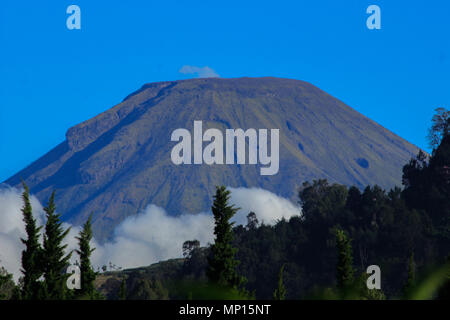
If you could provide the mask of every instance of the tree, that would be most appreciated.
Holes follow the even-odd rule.
[[[409,208],[411,208],[424,211],[424,215],[431,220],[430,232],[436,238],[438,251],[441,257],[448,254],[448,245],[450,238],[450,137],[449,133],[450,119],[450,112],[443,109],[437,109],[437,113],[432,119],[433,124],[430,130],[433,134],[435,142],[433,152],[428,161],[422,151],[416,159],[412,159],[403,169],[403,183],[405,187],[402,194]]]
[[[432,156],[430,159],[428,169],[426,172],[429,183],[427,184],[430,188],[427,193],[426,206],[427,210],[440,234],[444,237],[443,242],[449,243],[450,237],[450,135],[446,135],[441,141],[438,147],[434,151]],[[447,245],[447,251],[442,253],[446,256],[449,253]]]
[[[200,242],[197,240],[188,240],[183,243],[182,252],[183,250],[183,256],[188,259],[190,259],[192,255],[192,253],[200,247]]]
[[[126,280],[124,277],[121,282],[120,288],[119,291],[119,300],[126,300]]]
[[[408,164],[403,167],[402,183],[404,186],[403,197],[406,201],[410,207],[424,209],[426,208],[426,204],[425,195],[428,195],[429,186],[428,171],[429,173],[428,164],[429,159],[427,155],[421,150],[420,150],[416,157],[411,159]]]
[[[407,297],[414,288],[416,283],[415,263],[414,260],[414,253],[412,252],[409,259],[408,266],[408,274],[407,281],[404,287],[403,292],[404,290],[404,295]]]
[[[250,212],[247,216],[247,222],[246,229],[249,230],[254,230],[258,227],[259,223],[259,222],[255,213],[254,212]]]
[[[285,300],[286,292],[283,281],[283,275],[285,266],[284,263],[280,269],[278,277],[278,286],[275,290],[273,294],[273,299],[276,300]]]
[[[360,300],[386,300],[386,297],[381,289],[375,289],[377,288],[369,289],[367,285],[368,275],[366,272],[362,272],[360,276],[356,279],[355,293],[358,295],[354,297]]]
[[[338,252],[337,275],[337,280],[338,288],[342,290],[346,290],[350,288],[354,283],[354,277],[353,262],[351,242],[343,230],[337,229],[336,232],[336,240]]]
[[[21,295],[24,300],[35,300],[40,298],[42,286],[39,280],[43,273],[42,266],[42,248],[39,241],[41,227],[37,227],[36,222],[32,213],[32,208],[29,197],[29,189],[25,183],[23,182],[24,191],[22,197],[24,204],[22,210],[23,220],[25,223],[25,227],[27,238],[21,240],[25,247],[23,251],[21,260],[22,264],[23,282],[22,293]]]
[[[239,263],[235,258],[237,249],[232,246],[233,236],[233,232],[232,228],[234,223],[229,221],[239,209],[229,205],[230,192],[223,186],[216,188],[212,210],[215,221],[214,236],[215,234],[215,242],[211,247],[211,255],[208,259],[209,266],[207,272],[208,279],[213,283],[221,286],[233,288],[239,288],[245,280],[237,274],[236,269]]]
[[[54,300],[58,300],[65,299],[66,289],[66,283],[68,275],[64,273],[64,269],[68,266],[71,256],[71,252],[65,255],[65,250],[67,246],[62,244],[70,229],[63,230],[60,219],[60,215],[55,213],[55,208],[54,199],[55,193],[53,192],[49,200],[47,207],[44,208],[47,220],[45,227],[45,232],[43,242],[43,270],[44,280],[43,285],[45,294],[44,295],[45,299]]]
[[[348,192],[346,186],[335,184],[330,185],[326,179],[321,179],[317,180],[313,180],[312,184],[308,182],[304,182],[299,192],[300,203],[302,207],[302,214],[305,220],[308,224],[325,222],[331,222],[333,214],[345,207]]]
[[[77,252],[80,258],[80,277],[81,289],[79,289],[79,297],[86,299],[96,299],[97,293],[94,287],[94,281],[96,277],[96,274],[91,266],[90,257],[95,248],[91,249],[90,244],[92,237],[92,227],[91,223],[92,219],[92,214],[91,214],[79,234],[79,237],[77,237],[79,244],[79,249],[75,251]]]
[[[12,274],[8,273],[6,269],[4,267],[0,267],[0,300],[8,300],[12,298],[14,294],[14,292],[16,288],[15,283],[14,283]]]
[[[434,149],[438,146],[440,142],[445,136],[449,135],[450,127],[450,111],[443,108],[439,108],[435,109],[435,113],[436,112],[432,119],[432,125],[429,129],[428,138],[429,144],[432,149]]]

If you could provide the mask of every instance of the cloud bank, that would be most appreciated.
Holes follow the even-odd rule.
[[[179,71],[180,73],[185,74],[193,74],[200,78],[220,77],[213,69],[207,66],[203,67],[192,66],[188,65],[184,65]]]
[[[235,216],[233,220],[238,224],[246,225],[247,221],[246,215],[251,211],[255,212],[259,221],[269,225],[274,225],[276,221],[284,218],[288,220],[291,217],[300,215],[301,211],[300,207],[297,206],[287,199],[279,196],[267,190],[259,188],[228,188],[231,192],[230,202],[241,208]]]
[[[204,246],[214,241],[213,234],[214,221],[211,213],[187,214],[174,217],[170,215],[162,208],[151,204],[144,209],[140,214],[130,217],[115,228],[113,241],[102,244],[93,239],[91,245],[96,248],[92,255],[92,263],[95,268],[112,263],[123,268],[129,268],[149,265],[159,261],[182,256],[182,245],[184,241],[196,239]],[[16,281],[21,276],[20,269],[21,253],[25,246],[19,240],[26,237],[21,211],[22,205],[21,190],[2,186],[0,190],[0,264],[13,274]],[[273,224],[283,217],[287,219],[300,213],[300,209],[288,200],[266,190],[257,188],[228,188],[231,192],[230,202],[240,209],[233,219],[236,223],[245,225],[247,221],[246,216],[251,211],[255,212],[259,220],[267,224]],[[68,251],[77,249],[78,244],[76,238],[81,229],[79,226],[73,226],[67,223],[63,223],[64,228],[72,228],[65,240]],[[44,225],[45,215],[42,206],[35,197],[31,196],[34,217],[39,225]],[[79,259],[75,251],[72,256],[72,263]]]
[[[99,251],[92,261],[103,264],[109,261],[124,268],[143,266],[166,259],[181,257],[182,253],[181,249],[184,241],[195,239],[199,240],[202,245],[205,245],[213,240],[212,236],[213,220],[211,215],[202,213],[194,215],[188,214],[175,217],[169,216],[167,212],[162,208],[150,204],[141,214],[127,219],[116,228],[115,233],[114,240],[100,247]]]

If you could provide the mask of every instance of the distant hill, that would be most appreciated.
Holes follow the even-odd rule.
[[[151,203],[165,208],[170,214],[193,213],[210,210],[212,196],[217,184],[235,187],[260,187],[296,201],[298,188],[306,180],[325,178],[333,182],[361,187],[371,183],[387,188],[401,184],[401,168],[419,149],[310,83],[296,80],[273,78],[241,78],[233,79],[209,78],[150,83],[126,97],[123,102],[91,119],[69,129],[66,134],[66,140],[42,157],[6,181],[8,185],[19,186],[21,177],[41,201],[46,201],[52,191],[56,189],[56,204],[64,219],[75,224],[82,224],[90,213],[94,211],[94,234],[103,240],[111,236],[112,229],[127,217],[134,215]],[[203,120],[203,128],[234,129],[263,128],[280,130],[280,162],[278,175],[260,176],[260,165],[174,165],[171,160],[171,150],[176,143],[170,141],[171,133],[179,127],[192,131],[194,120]]]

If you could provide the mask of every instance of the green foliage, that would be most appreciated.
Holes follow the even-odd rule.
[[[188,297],[189,300],[251,300],[253,299],[252,295],[248,294],[248,293],[236,288],[222,286],[208,282],[196,281],[184,281],[177,283],[177,287],[180,293],[179,293],[181,297]]]
[[[121,282],[120,288],[119,291],[119,300],[126,300],[127,298],[126,280],[124,277]]]
[[[414,253],[412,252],[409,259],[408,266],[408,275],[406,283],[404,289],[403,289],[405,298],[406,296],[407,298],[414,289],[416,285],[416,268],[414,258]]]
[[[39,280],[43,273],[42,264],[42,248],[39,241],[41,227],[36,227],[36,221],[33,216],[32,212],[32,208],[29,197],[29,189],[23,181],[24,190],[22,196],[24,204],[22,209],[23,219],[27,236],[27,238],[21,240],[25,246],[25,248],[22,253],[22,263],[23,283],[21,297],[25,300],[34,300],[42,297],[42,288],[41,283]]]
[[[47,223],[46,221],[43,243],[43,257],[42,257],[44,281],[43,280],[44,299],[55,300],[61,300],[66,298],[66,283],[68,276],[65,271],[70,261],[71,253],[65,255],[65,250],[68,245],[63,245],[63,240],[71,229],[63,230],[60,219],[60,215],[55,213],[54,193],[51,194],[48,205],[43,209],[46,213]]]
[[[441,300],[450,300],[450,255],[449,255],[446,260],[447,271],[445,272],[444,273],[443,277],[442,282],[438,290],[436,299]]]
[[[345,186],[336,184],[329,185],[326,179],[320,179],[318,180],[314,180],[312,185],[308,182],[304,182],[302,188],[299,193],[300,201],[302,208],[302,212],[305,219],[312,224],[315,222],[325,222],[333,219],[333,215],[344,207],[346,203],[347,193],[347,189]]]
[[[337,285],[340,290],[345,290],[350,287],[354,284],[354,279],[353,260],[351,242],[348,238],[344,231],[337,229],[336,232],[336,241],[338,252],[337,277]]]
[[[382,290],[380,289],[369,289],[367,285],[368,274],[366,272],[362,272],[358,279],[357,280],[353,288],[354,288],[354,292],[352,295],[354,299],[363,300],[385,300],[386,298]]]
[[[129,295],[129,300],[169,300],[169,292],[167,288],[163,286],[163,285],[159,279],[149,279],[143,278],[145,279],[137,279],[137,283],[133,285],[133,289]]]
[[[303,211],[303,217],[293,217],[288,221],[282,220],[273,226],[262,225],[255,229],[249,230],[241,226],[235,228],[235,244],[239,249],[237,257],[241,262],[238,268],[238,272],[248,278],[247,289],[256,292],[256,297],[262,299],[272,299],[273,289],[266,283],[276,283],[278,271],[275,266],[286,262],[289,272],[286,276],[287,299],[309,297],[314,286],[322,288],[330,287],[336,279],[336,267],[339,257],[336,253],[336,229],[345,230],[345,234],[352,239],[351,249],[346,249],[341,261],[347,260],[344,270],[353,269],[353,274],[364,273],[368,265],[375,264],[379,265],[383,271],[383,295],[372,290],[365,295],[376,294],[380,297],[366,297],[369,299],[387,296],[394,297],[401,294],[404,283],[404,263],[409,258],[408,252],[415,251],[416,264],[419,269],[430,263],[437,262],[448,248],[448,243],[442,245],[442,250],[438,251],[435,243],[438,236],[429,233],[432,223],[425,211],[408,207],[402,196],[401,190],[397,188],[387,192],[376,186],[366,187],[362,192],[356,188],[328,184],[325,180],[305,184],[300,194]],[[350,251],[354,262],[350,263]]]
[[[450,263],[448,260],[447,262],[426,275],[422,280],[418,282],[414,289],[409,294],[408,298],[412,300],[428,300],[437,298],[444,299],[448,299],[450,296],[444,296],[444,290],[449,288],[445,288],[448,284],[450,277]]]
[[[80,268],[81,288],[77,294],[78,298],[83,299],[96,299],[100,298],[100,297],[94,287],[94,282],[96,275],[91,265],[90,257],[92,253],[95,249],[90,247],[90,242],[92,238],[92,230],[91,226],[92,216],[91,214],[88,219],[84,225],[77,238],[79,244],[79,248],[77,252],[80,258]]]
[[[244,280],[237,274],[236,269],[239,263],[235,257],[237,250],[232,244],[233,238],[233,234],[232,230],[233,224],[230,220],[239,209],[228,204],[230,193],[224,186],[216,188],[212,210],[215,221],[214,236],[215,234],[215,241],[211,248],[211,255],[208,259],[209,265],[207,272],[208,279],[212,284],[225,287],[238,288],[243,284]]]
[[[423,211],[429,219],[429,235],[435,238],[435,246],[441,256],[445,256],[449,253],[448,244],[450,241],[450,136],[448,131],[450,120],[448,116],[450,112],[440,109],[433,119],[433,125],[430,130],[436,132],[438,144],[433,150],[432,156],[428,159],[423,153],[419,153],[417,157],[409,162],[403,169],[403,181],[405,188],[402,195],[406,202],[408,207]]]
[[[199,247],[192,250],[189,255],[185,258],[181,272],[187,277],[195,279],[206,280],[206,272],[208,268],[208,258],[210,255],[210,248],[203,248]]]
[[[286,292],[286,290],[284,286],[283,278],[283,274],[285,266],[285,264],[284,263],[280,269],[278,277],[278,285],[274,292],[273,297],[274,300],[285,300]]]
[[[14,283],[12,274],[8,273],[6,269],[4,267],[0,267],[0,300],[7,300],[12,299],[15,293],[16,287],[15,283]]]

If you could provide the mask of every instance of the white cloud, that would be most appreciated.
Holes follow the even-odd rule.
[[[192,66],[188,65],[184,65],[179,71],[180,73],[187,74],[196,74],[198,78],[220,77],[213,69],[207,66],[203,67]]]
[[[0,265],[4,267],[10,272],[14,274],[16,281],[20,274],[21,252],[24,248],[24,246],[20,239],[22,238],[26,238],[25,227],[22,218],[21,207],[22,209],[22,200],[20,190],[2,185],[0,188]],[[30,196],[30,200],[33,210],[33,214],[38,225],[42,225],[45,215],[42,207],[38,200],[34,196]]]
[[[301,211],[300,207],[297,206],[287,199],[279,196],[267,190],[259,188],[229,188],[231,195],[230,201],[240,208],[234,219],[237,224],[246,224],[247,222],[246,216],[251,211],[255,212],[257,217],[260,222],[264,221],[265,224],[273,225],[274,224],[283,217],[288,220],[291,217],[300,215]]]
[[[114,240],[102,246],[96,256],[94,256],[93,263],[105,264],[109,261],[124,268],[148,265],[155,262],[172,258],[180,257],[182,252],[181,250],[183,242],[187,240],[198,239],[202,245],[205,245],[213,240],[212,236],[213,220],[210,214],[183,215],[175,217],[169,216],[165,210],[154,205],[149,205],[141,214],[127,219],[116,228],[115,233]]]
[[[184,241],[196,239],[204,246],[213,241],[213,232],[214,222],[211,213],[187,214],[174,217],[170,215],[162,208],[150,204],[146,209],[136,216],[130,217],[116,227],[112,241],[100,245],[94,238],[91,245],[96,248],[92,255],[92,263],[95,268],[112,263],[123,268],[145,266],[165,259],[181,257],[182,253],[182,245]],[[20,275],[20,265],[21,253],[24,247],[20,240],[26,236],[22,219],[21,209],[22,205],[21,190],[10,188],[0,188],[0,262],[9,272],[13,273],[16,281]],[[283,217],[287,219],[300,213],[300,209],[288,200],[263,189],[255,188],[229,188],[231,192],[230,202],[241,208],[233,219],[238,224],[246,224],[246,216],[251,211],[255,212],[259,220],[267,224],[272,224]],[[78,245],[76,238],[81,228],[64,222],[64,228],[72,227],[66,239],[68,250],[76,250]],[[45,216],[41,205],[37,199],[32,196],[31,200],[35,217],[39,225],[43,224]],[[72,262],[79,259],[74,252]]]

